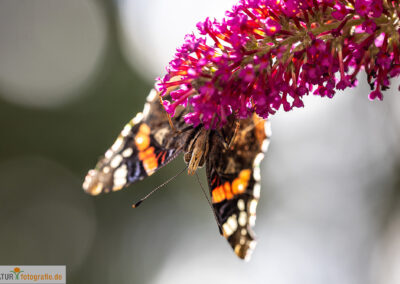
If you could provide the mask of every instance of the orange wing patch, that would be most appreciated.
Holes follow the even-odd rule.
[[[212,191],[212,195],[213,203],[217,203],[222,201],[226,199],[225,191],[224,190],[222,186],[218,186]]]
[[[143,164],[144,169],[145,169],[147,174],[150,175],[154,173],[158,166],[158,162],[156,156],[154,152],[154,147],[149,147],[151,142],[150,137],[150,129],[148,125],[143,123],[144,124],[141,124],[138,132],[135,137],[135,144],[139,152],[138,156],[140,160]]]
[[[234,195],[232,193],[231,188],[231,184],[229,182],[225,182],[223,186],[226,196],[226,199],[233,199]]]
[[[232,183],[232,190],[235,195],[238,194],[244,193],[247,188],[249,179],[250,179],[251,171],[250,169],[245,169],[240,172],[239,177],[235,179]]]
[[[137,148],[139,151],[143,151],[147,149],[149,147],[150,143],[150,129],[145,123],[141,124],[138,132],[135,137],[135,144]]]
[[[233,199],[234,196],[245,192],[248,186],[248,183],[250,179],[251,174],[251,170],[249,169],[245,169],[240,172],[238,177],[237,178],[233,180],[232,185],[230,182],[226,182],[222,185],[220,185],[217,187],[212,191],[212,195],[213,203],[218,203],[226,199],[231,200],[229,199]]]

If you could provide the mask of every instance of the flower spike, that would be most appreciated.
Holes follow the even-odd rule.
[[[337,91],[353,87],[357,84],[356,77],[362,70],[366,71],[371,90],[369,100],[383,100],[382,92],[390,87],[390,79],[400,74],[400,18],[400,1],[379,0],[241,0],[231,10],[226,12],[226,18],[219,22],[208,18],[197,25],[199,36],[192,34],[186,36],[184,44],[178,48],[174,58],[167,67],[167,74],[159,80],[157,86],[162,95],[167,94],[169,88],[174,87],[170,100],[164,100],[164,105],[167,112],[173,116],[178,105],[188,107],[190,111],[185,118],[186,123],[194,125],[202,124],[207,128],[220,128],[228,121],[227,116],[234,115],[238,119],[247,118],[255,112],[261,117],[266,118],[274,114],[280,109],[287,111],[304,106],[303,97],[311,93],[318,96],[332,98]]]

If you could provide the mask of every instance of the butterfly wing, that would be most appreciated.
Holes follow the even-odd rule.
[[[255,245],[254,234],[252,230],[256,217],[256,209],[260,193],[260,173],[259,164],[264,156],[263,152],[267,149],[270,134],[269,127],[269,123],[254,115],[253,117],[240,122],[240,126],[238,130],[231,147],[228,149],[221,143],[220,136],[214,134],[211,138],[211,147],[209,156],[206,167],[208,181],[212,199],[213,207],[223,235],[228,241],[236,254],[243,259],[249,259],[251,252]],[[234,137],[232,126],[223,128],[223,136],[228,137]]]
[[[99,161],[94,169],[90,170],[86,176],[83,186],[84,190],[91,195],[96,195],[105,192],[117,191],[135,182],[153,174],[157,170],[172,160],[182,151],[185,141],[187,133],[178,136],[173,133],[170,126],[165,112],[158,98],[157,92],[153,89],[148,97],[143,112],[136,115],[124,128],[112,146],[108,149],[103,157]],[[174,122],[178,127],[182,125],[180,116],[179,115],[174,118]]]

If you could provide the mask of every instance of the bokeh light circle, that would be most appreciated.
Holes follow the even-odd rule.
[[[96,231],[96,219],[93,200],[81,191],[81,180],[58,163],[39,157],[24,157],[0,162],[0,177],[1,181],[0,200],[0,222],[4,228],[0,237],[0,262],[4,263],[25,264],[66,264],[69,272],[73,272],[80,268],[93,245]]]
[[[26,106],[39,107],[51,107],[60,105],[71,100],[80,94],[79,90],[88,84],[95,74],[104,53],[107,33],[106,21],[102,10],[98,3],[92,0],[83,1],[79,0],[59,1],[46,0],[24,1],[2,0],[0,4],[0,96],[9,101]]]
[[[117,2],[119,8],[121,28],[121,39],[124,53],[134,68],[145,78],[150,81],[154,81],[155,78],[164,74],[164,69],[173,56],[177,47],[183,43],[185,35],[196,31],[196,24],[208,17],[220,19],[224,16],[225,11],[230,9],[237,1],[233,0],[218,0],[220,1],[206,0],[201,1],[193,0],[160,0],[138,1],[121,0]]]

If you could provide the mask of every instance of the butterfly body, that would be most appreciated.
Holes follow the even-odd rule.
[[[235,128],[235,121],[229,121],[220,131],[207,129],[202,126],[193,127],[186,124],[182,117],[189,111],[182,107],[177,108],[177,112],[172,119],[174,130],[170,126],[168,118],[158,98],[157,93],[153,90],[148,97],[143,112],[139,114],[126,125],[115,142],[99,161],[94,169],[89,171],[83,184],[84,191],[92,195],[119,190],[130,184],[151,175],[183,152],[185,161],[188,165],[188,174],[194,174],[198,168],[206,164],[206,171],[214,211],[222,233],[239,257],[248,259],[255,244],[253,233],[251,228],[254,224],[257,203],[259,198],[260,190],[259,182],[260,178],[259,164],[263,157],[267,147],[270,134],[267,122],[256,116],[240,121],[239,125]]]

